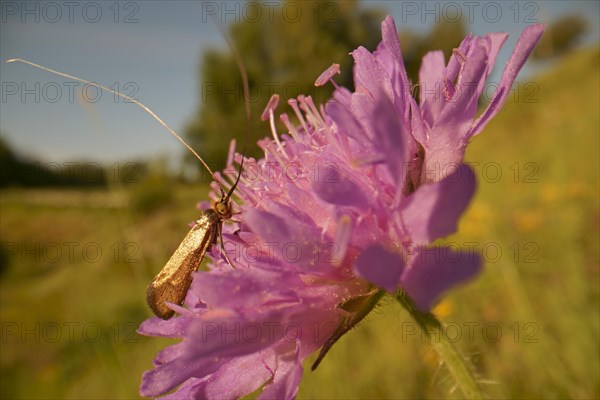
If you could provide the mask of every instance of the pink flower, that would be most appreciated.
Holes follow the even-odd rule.
[[[420,105],[411,97],[394,22],[390,16],[382,23],[382,41],[373,55],[362,47],[352,53],[355,60],[355,93],[338,87],[331,101],[320,111],[308,96],[289,101],[300,125],[295,127],[284,113],[281,117],[290,134],[260,141],[266,156],[259,161],[248,159],[236,193],[240,199],[236,224],[225,233],[225,248],[236,269],[223,262],[215,245],[210,272],[197,272],[183,307],[171,307],[181,315],[166,322],[155,317],[144,322],[138,331],[145,335],[183,338],[182,342],[169,347],[157,355],[154,369],[145,373],[140,390],[143,396],[157,396],[179,388],[166,398],[238,398],[265,387],[259,398],[295,398],[303,371],[301,361],[321,348],[315,367],[329,349],[344,333],[363,319],[385,292],[406,291],[419,309],[428,310],[444,291],[475,276],[482,263],[476,254],[428,244],[455,231],[457,222],[469,203],[475,189],[475,176],[468,166],[461,164],[467,142],[499,111],[518,72],[544,30],[539,24],[525,29],[505,69],[498,89],[488,108],[476,120],[477,102],[506,34],[466,37],[445,66],[441,51],[426,54],[420,72],[421,88]],[[339,70],[335,65],[317,79],[321,85]],[[264,115],[272,119],[276,101],[270,103]],[[232,169],[225,175],[233,182],[236,173]]]

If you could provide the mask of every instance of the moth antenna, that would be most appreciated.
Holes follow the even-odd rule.
[[[23,59],[16,58],[4,61],[8,63],[18,62],[26,64],[59,76],[81,82],[111,93],[139,106],[147,113],[151,116],[165,128],[178,140],[198,159],[211,175],[220,188],[223,194],[223,190],[221,184],[216,178],[214,173],[206,163],[191,146],[186,143],[181,136],[180,136],[149,108],[138,100],[119,92],[94,82],[89,81],[81,78],[58,71],[49,68]]]
[[[246,119],[246,131],[242,153],[242,158],[238,174],[234,183],[228,192],[226,198],[230,198],[238,184],[242,173],[248,139],[250,133],[251,111],[249,93],[249,82],[246,68],[242,58],[237,48],[224,28],[222,24],[218,21],[214,15],[211,15],[214,22],[225,39],[233,55],[241,75],[243,84],[243,85]]]

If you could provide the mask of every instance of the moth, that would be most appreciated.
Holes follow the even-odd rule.
[[[220,30],[227,40],[242,76],[246,114],[246,136],[239,170],[235,181],[230,190],[226,193],[210,168],[194,149],[190,146],[172,129],[149,108],[136,99],[102,85],[39,65],[23,59],[10,59],[5,62],[21,62],[65,78],[72,79],[114,94],[137,105],[154,118],[188,149],[192,152],[213,177],[219,186],[220,190],[220,196],[211,209],[204,211],[163,268],[147,287],[146,296],[147,304],[156,316],[166,320],[174,316],[175,312],[166,303],[181,305],[184,301],[192,281],[193,275],[208,251],[220,238],[221,244],[221,253],[229,265],[234,268],[224,249],[222,234],[223,221],[230,220],[233,214],[231,197],[239,182],[243,168],[244,158],[250,126],[250,110],[248,77],[240,55],[224,30],[219,26]]]
[[[175,313],[172,309],[168,307],[167,302],[179,305],[184,301],[188,290],[192,282],[193,273],[198,267],[212,245],[216,244],[218,238],[221,238],[221,248],[222,254],[229,264],[234,267],[224,250],[222,235],[222,226],[224,221],[231,218],[233,214],[230,198],[237,185],[242,170],[241,166],[236,181],[227,194],[221,193],[220,199],[214,204],[213,208],[203,212],[177,249],[163,268],[148,286],[146,294],[147,303],[155,315],[163,319],[170,319]]]

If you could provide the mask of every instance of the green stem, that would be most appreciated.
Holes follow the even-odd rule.
[[[400,303],[407,310],[427,336],[431,344],[454,378],[465,399],[483,399],[483,394],[464,358],[453,344],[447,340],[442,324],[438,320],[431,312],[425,313],[418,310],[412,301],[404,291],[399,291],[395,297]]]

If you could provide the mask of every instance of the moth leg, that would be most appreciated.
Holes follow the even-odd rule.
[[[220,238],[221,246],[221,252],[228,264],[233,268],[235,268],[229,258],[226,252],[224,247],[224,243],[222,233],[222,223],[218,223],[220,224],[217,224],[217,232]]]
[[[241,223],[241,221],[231,218],[228,220],[235,223]],[[243,213],[240,211],[238,212],[236,212],[232,213],[232,216],[237,215],[239,215]]]

